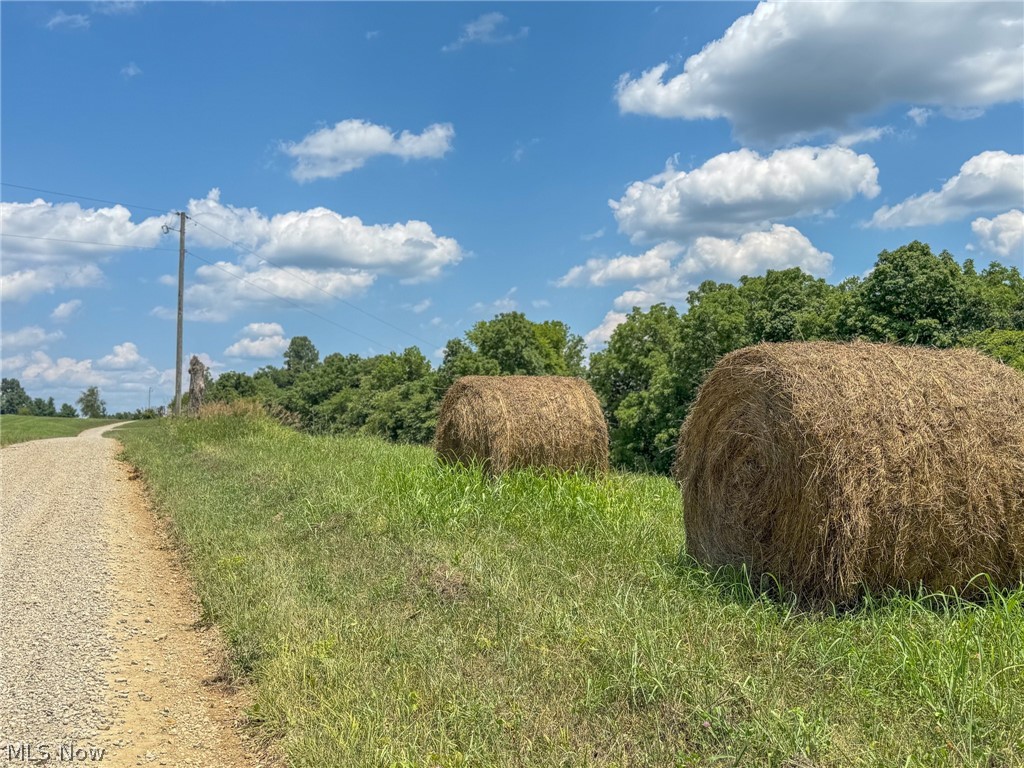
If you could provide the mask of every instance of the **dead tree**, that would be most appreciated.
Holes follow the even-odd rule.
[[[197,356],[193,355],[190,360],[189,369],[190,382],[189,389],[188,414],[197,417],[201,408],[205,392],[207,368]]]

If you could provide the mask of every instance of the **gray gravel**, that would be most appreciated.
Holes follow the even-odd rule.
[[[97,745],[105,741],[103,734],[112,722],[106,703],[107,687],[104,671],[115,652],[109,624],[111,613],[111,538],[104,512],[115,484],[113,459],[118,444],[100,436],[112,426],[85,431],[79,437],[42,440],[9,446],[0,451],[0,763],[9,758],[9,744],[49,745],[52,752],[67,744]]]

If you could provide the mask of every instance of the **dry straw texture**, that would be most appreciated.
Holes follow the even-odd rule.
[[[590,386],[581,379],[550,376],[465,376],[456,381],[448,390],[441,405],[435,439],[435,449],[442,460],[467,464],[480,463],[490,474],[499,474],[514,468],[545,467],[565,470],[602,471],[608,470],[608,430],[599,402]]]
[[[682,428],[673,473],[683,489],[687,552],[710,567],[745,564],[755,576],[770,574],[810,603],[851,603],[866,590],[905,589],[966,590],[973,576],[986,572],[998,586],[1016,586],[1024,574],[1024,375],[972,350],[942,350],[861,343],[820,343],[760,344],[726,355],[708,376]]]

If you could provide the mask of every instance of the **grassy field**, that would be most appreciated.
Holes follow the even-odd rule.
[[[89,419],[11,415],[1,415],[0,420],[0,445],[5,446],[10,444],[39,439],[58,437],[72,437],[87,429],[115,423],[114,419]]]
[[[170,518],[195,572],[206,618],[224,627],[238,673],[252,680],[256,697],[249,716],[283,748],[293,766],[814,766],[1024,766],[1024,590],[998,596],[983,606],[893,598],[841,615],[803,613],[751,593],[740,581],[713,577],[683,560],[679,492],[665,478],[622,474],[598,480],[519,473],[491,483],[476,472],[440,468],[426,448],[393,446],[374,439],[306,437],[264,420],[227,417],[202,421],[140,423],[120,433],[128,459],[140,468],[160,510]]]

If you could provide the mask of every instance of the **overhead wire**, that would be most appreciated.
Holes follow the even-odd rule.
[[[137,250],[148,250],[174,252],[178,252],[178,249],[155,246],[110,243],[72,239],[58,238],[2,232],[0,236],[27,239],[76,244],[91,245],[105,247],[112,247],[125,248]]]

